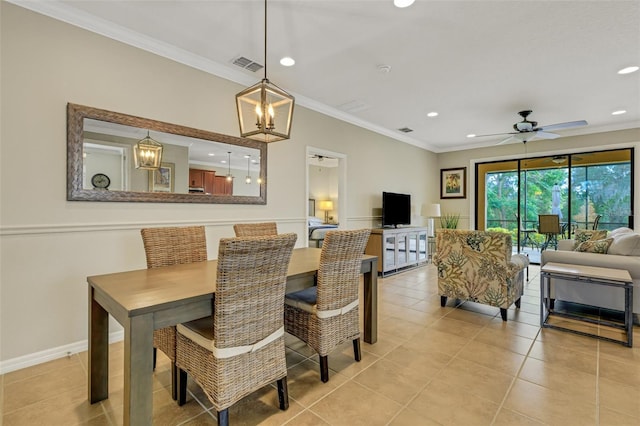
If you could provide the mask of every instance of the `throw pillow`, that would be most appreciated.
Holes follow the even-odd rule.
[[[640,256],[640,235],[636,233],[633,232],[629,233],[619,234],[614,237],[612,242],[609,248],[608,253],[614,255]]]
[[[578,245],[574,251],[581,252],[597,253],[602,254],[606,254],[614,238],[605,238],[607,239],[593,240],[588,240],[583,242]]]
[[[575,243],[574,246],[574,250],[582,243],[586,241],[593,240],[600,240],[606,238],[607,234],[607,230],[594,230],[576,229],[574,235],[574,239]]]
[[[322,219],[312,216],[311,215],[308,219],[308,225],[311,226],[318,226],[322,225],[323,222]]]
[[[635,232],[631,229],[626,227],[620,227],[622,228],[617,228],[609,232],[609,237],[614,237],[625,234],[631,233]]]

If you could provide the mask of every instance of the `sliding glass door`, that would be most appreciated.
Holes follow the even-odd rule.
[[[509,232],[513,235],[514,246],[519,250],[538,250],[545,237],[537,232],[539,214],[551,214],[559,216],[562,237],[569,237],[574,228],[585,228],[612,229],[623,226],[633,226],[633,148],[617,150],[549,156],[496,162],[478,163],[476,167],[476,230],[499,230]]]

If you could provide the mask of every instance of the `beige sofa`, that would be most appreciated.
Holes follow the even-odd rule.
[[[609,245],[606,254],[574,251],[576,240],[559,240],[558,251],[546,250],[542,252],[541,267],[550,262],[593,266],[627,270],[630,274],[634,283],[633,308],[635,323],[639,323],[640,311],[640,235],[629,228],[619,228],[607,234],[606,241]],[[590,286],[580,283],[562,280],[562,285],[554,286],[552,281],[552,298],[622,311],[624,310],[624,292],[619,288],[597,285]]]

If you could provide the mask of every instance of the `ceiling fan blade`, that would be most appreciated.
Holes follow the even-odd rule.
[[[560,135],[553,133],[546,132],[542,131],[537,131],[536,134],[536,136],[542,139],[555,139],[559,137],[560,137]]]
[[[520,140],[516,139],[513,135],[497,143],[496,144],[496,145],[500,145],[505,144],[512,142],[520,142]]]
[[[514,133],[513,133],[507,138],[497,143],[496,145],[503,145],[507,143],[523,142],[526,143],[528,142],[535,137],[535,134],[533,134],[529,137],[525,137],[523,133],[521,132],[516,132]]]
[[[538,128],[537,130],[548,131],[552,131],[571,128],[577,127],[584,126],[588,124],[586,120],[578,120],[580,121],[575,121],[555,124],[543,126]]]
[[[526,143],[536,138],[538,132],[533,131],[531,132],[517,132],[513,133],[510,137],[502,141],[497,143],[497,145],[505,144],[512,142],[519,142]]]
[[[486,137],[493,136],[510,135],[514,135],[520,133],[518,132],[507,132],[505,133],[490,134],[478,135],[474,136],[477,137]]]

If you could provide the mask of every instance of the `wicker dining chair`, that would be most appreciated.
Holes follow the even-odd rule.
[[[236,237],[246,237],[261,236],[278,235],[276,222],[265,222],[263,223],[257,223],[235,224],[233,226]]]
[[[207,260],[207,253],[205,229],[203,226],[194,226],[190,227],[170,227],[141,229],[141,233],[147,261],[147,268],[151,268],[205,261]],[[177,400],[177,369],[175,364],[176,354],[176,326],[168,326],[154,331],[153,338],[154,343],[153,364],[155,370],[157,349],[161,350],[171,361],[171,381],[172,399]]]
[[[228,408],[244,397],[277,380],[279,407],[283,410],[288,409],[288,400],[284,335],[284,300],[287,270],[297,236],[294,232],[275,236],[224,238],[220,240],[218,258],[217,279],[212,316],[177,325],[177,365],[179,369],[179,389],[178,404],[183,405],[186,401],[187,374],[200,385],[216,409],[219,425],[227,425],[229,420]]]
[[[354,357],[357,362],[361,361],[359,318],[359,285],[362,256],[370,233],[369,229],[357,230],[331,231],[326,233],[321,253],[317,279],[317,286],[287,294],[285,298],[285,323],[286,331],[304,341],[319,354],[321,380],[326,383],[329,379],[328,362],[328,354],[339,345],[349,340],[353,341]]]

